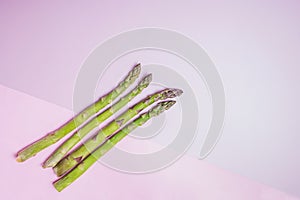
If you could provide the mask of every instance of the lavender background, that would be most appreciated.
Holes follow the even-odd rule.
[[[102,186],[107,191],[117,182],[119,187],[129,182],[147,195],[148,199],[171,198],[171,191],[175,188],[179,198],[190,195],[191,200],[201,197],[208,199],[218,199],[224,196],[234,200],[247,196],[251,199],[289,199],[269,186],[300,198],[299,187],[300,183],[299,138],[298,114],[299,110],[299,54],[300,50],[299,25],[300,4],[296,1],[188,1],[182,3],[170,1],[132,1],[128,2],[114,1],[91,1],[87,2],[71,1],[44,3],[36,1],[0,1],[1,36],[0,41],[0,71],[1,95],[1,106],[4,129],[1,133],[1,137],[7,139],[1,141],[4,166],[1,170],[1,186],[4,196],[8,199],[15,199],[22,196],[29,199],[41,199],[71,197],[79,198],[77,191],[94,196],[99,195],[97,190],[85,189],[92,184],[95,189],[98,183],[105,184],[97,178],[105,176],[104,181],[110,180],[108,186]],[[223,136],[211,155],[204,161],[195,160],[200,147],[195,143],[186,156],[169,168],[156,174],[137,176],[121,174],[100,166],[87,174],[62,196],[58,196],[48,182],[54,178],[50,171],[44,172],[36,165],[44,159],[35,160],[19,165],[14,161],[12,154],[28,142],[55,127],[71,115],[73,88],[80,66],[89,53],[100,43],[111,36],[120,32],[140,27],[152,26],[175,30],[191,38],[203,46],[216,65],[223,79],[226,95],[226,119]],[[134,196],[127,187],[122,190],[128,198]],[[111,198],[121,197],[104,191],[104,197]],[[147,189],[158,182],[161,187],[154,188],[150,193]],[[187,171],[186,176],[177,175]],[[225,174],[221,176],[213,176],[219,173]],[[183,185],[192,185],[184,189]],[[84,190],[80,186],[87,185]],[[162,189],[169,191],[164,194]],[[112,81],[108,86],[114,86]],[[39,192],[34,192],[38,186]],[[50,194],[45,197],[39,195]],[[38,126],[34,123],[40,121]],[[40,185],[35,184],[40,181]]]

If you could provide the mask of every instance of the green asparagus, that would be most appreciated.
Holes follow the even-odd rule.
[[[66,135],[72,131],[84,122],[93,115],[100,111],[104,107],[109,104],[115,99],[131,85],[138,77],[141,70],[140,63],[133,68],[122,82],[120,82],[118,86],[109,93],[98,100],[93,104],[88,107],[82,111],[72,119],[67,122],[59,128],[49,133],[45,136],[25,147],[17,153],[16,161],[22,162],[34,156],[39,152],[58,141]]]
[[[57,176],[61,176],[81,161],[88,155],[108,137],[121,127],[127,122],[148,106],[159,100],[164,100],[168,98],[173,98],[182,94],[182,90],[176,89],[166,89],[149,96],[130,108],[106,126],[98,131],[93,137],[89,139],[84,143],[66,156],[53,168],[54,171]]]
[[[144,89],[149,85],[152,80],[152,76],[153,75],[149,74],[128,94],[113,105],[101,113],[99,114],[78,130],[54,151],[43,164],[43,168],[50,167],[54,167],[80,140],[92,130],[104,121],[123,107],[142,91]]]
[[[153,108],[149,111],[145,113],[140,115],[136,120],[129,124],[106,140],[106,142],[101,145],[74,168],[68,173],[61,178],[57,180],[53,183],[54,187],[60,192],[72,183],[78,178],[102,156],[106,153],[121,140],[128,134],[139,126],[143,125],[146,122],[151,118],[158,115],[166,110],[168,110],[171,106],[175,104],[175,101],[165,101],[167,102],[163,102],[159,103]]]

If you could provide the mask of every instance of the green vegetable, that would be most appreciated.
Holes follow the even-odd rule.
[[[159,103],[153,108],[149,111],[143,114],[142,114],[135,120],[113,135],[109,138],[91,154],[83,160],[74,168],[68,173],[53,183],[54,187],[59,191],[61,191],[64,189],[77,179],[102,156],[107,152],[129,133],[139,126],[143,125],[146,122],[151,118],[158,115],[166,110],[168,110],[171,106],[175,104],[175,101],[165,101],[167,102],[163,102]]]
[[[140,64],[138,64],[132,69],[124,80],[120,82],[118,86],[109,93],[98,100],[93,104],[88,107],[82,111],[72,119],[59,128],[49,133],[45,136],[27,146],[18,152],[16,159],[18,162],[22,162],[32,157],[42,150],[55,143],[72,131],[84,122],[93,115],[100,111],[104,107],[109,104],[115,99],[131,85],[138,77],[140,73],[141,69]]]
[[[131,119],[144,109],[155,102],[160,100],[164,100],[168,98],[173,98],[182,94],[182,90],[176,89],[166,89],[149,96],[142,100],[129,109],[114,120],[102,129],[97,132],[93,137],[89,139],[76,149],[61,160],[53,169],[57,176],[61,176],[80,162],[87,156],[97,147],[109,136],[111,135]]]
[[[76,132],[57,148],[43,164],[43,168],[50,167],[54,167],[80,140],[92,130],[99,125],[109,117],[115,113],[123,107],[135,97],[142,92],[142,90],[146,88],[150,83],[152,80],[152,75],[150,74],[145,77],[132,91],[113,105],[101,113],[99,114],[91,120],[80,129],[76,131]]]

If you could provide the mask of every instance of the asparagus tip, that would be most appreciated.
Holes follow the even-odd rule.
[[[145,76],[142,80],[140,84],[140,85],[147,86],[149,85],[152,80],[152,74],[149,74]]]
[[[139,74],[141,70],[141,64],[139,63],[136,65],[135,65],[131,72],[132,72],[132,75],[135,76]]]
[[[163,99],[172,98],[174,98],[179,96],[184,92],[180,89],[171,88],[163,90],[164,96],[163,94]]]
[[[176,95],[174,96],[181,96],[183,94],[183,90],[179,89],[172,89],[174,94]]]

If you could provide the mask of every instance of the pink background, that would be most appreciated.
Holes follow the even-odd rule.
[[[161,171],[155,173],[139,175],[135,175],[117,172],[102,165],[97,163],[75,182],[59,194],[51,184],[56,178],[50,169],[42,169],[40,164],[49,154],[54,148],[50,148],[24,163],[17,163],[13,157],[13,153],[22,146],[32,140],[27,138],[37,138],[43,133],[58,126],[61,122],[72,116],[71,112],[60,107],[5,87],[1,86],[0,89],[1,98],[0,103],[2,112],[8,115],[2,118],[3,122],[2,126],[1,135],[6,140],[1,140],[1,148],[2,167],[0,172],[1,178],[1,197],[8,200],[23,199],[33,200],[48,199],[120,199],[200,199],[202,198],[211,200],[226,199],[237,200],[241,199],[250,200],[292,200],[297,199],[275,189],[221,169],[210,164],[204,161],[200,161],[187,155],[183,157],[173,165]]]
[[[299,115],[299,59],[300,45],[299,32],[300,4],[296,1],[257,1],[231,1],[188,1],[181,3],[170,1],[131,1],[126,3],[121,1],[91,1],[87,2],[71,1],[44,3],[36,1],[0,1],[0,22],[1,26],[0,49],[0,85],[1,133],[1,159],[2,157],[0,188],[2,199],[73,199],[92,198],[115,199],[119,198],[128,199],[142,198],[147,199],[222,199],[293,199],[286,194],[299,197],[300,174],[299,129],[298,123]],[[120,32],[140,27],[153,27],[175,30],[191,38],[204,48],[215,63],[223,80],[226,94],[226,119],[223,136],[213,153],[205,161],[200,161],[196,158],[199,148],[197,144],[193,145],[189,153],[169,168],[153,174],[139,175],[130,175],[117,172],[98,164],[62,193],[58,193],[51,187],[51,181],[55,178],[51,171],[41,169],[40,164],[53,148],[49,149],[30,161],[20,164],[15,162],[13,154],[25,145],[61,124],[72,115],[72,93],[77,74],[83,61],[94,48],[106,39]]]

